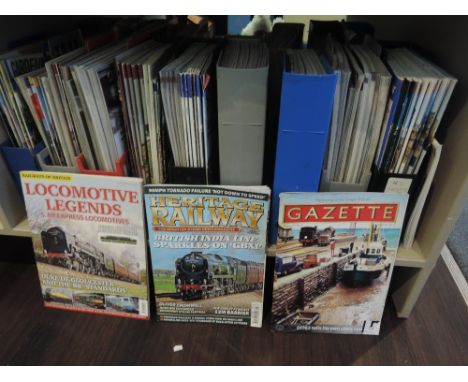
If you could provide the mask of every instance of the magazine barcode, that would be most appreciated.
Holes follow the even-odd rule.
[[[251,305],[251,327],[255,327],[259,328],[262,326],[262,322],[263,304],[258,302],[252,302]]]
[[[148,314],[148,304],[147,300],[140,299],[139,302],[139,314],[147,316]]]

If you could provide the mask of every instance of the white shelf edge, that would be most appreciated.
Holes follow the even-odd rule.
[[[11,236],[28,237],[32,237],[33,235],[29,227],[29,224],[27,218],[25,218],[19,222],[16,226],[11,229],[4,228],[0,230],[0,235],[5,236]]]
[[[418,268],[423,268],[426,263],[426,258],[422,253],[418,244],[416,240],[411,248],[401,247],[398,249],[396,261],[395,266],[403,267]]]

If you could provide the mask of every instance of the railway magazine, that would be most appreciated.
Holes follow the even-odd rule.
[[[35,256],[45,307],[141,319],[149,319],[146,245],[142,193],[142,179],[132,178],[26,171],[20,172],[28,219],[34,238]]]
[[[281,193],[272,305],[272,324],[276,330],[378,335],[398,248],[408,195],[404,194],[376,193]]]
[[[267,222],[269,210],[270,190],[266,187],[148,185],[144,187],[146,209],[155,292],[157,319],[163,321],[216,323],[262,327],[264,278],[266,255],[265,251]]]

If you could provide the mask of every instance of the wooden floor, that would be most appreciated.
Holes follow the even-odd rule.
[[[284,334],[271,332],[265,322],[263,329],[255,329],[213,325],[156,323],[47,309],[43,308],[37,275],[28,243],[18,239],[5,241],[0,238],[0,342],[0,364],[9,365],[464,365],[468,364],[468,310],[442,261],[438,263],[411,317],[405,320],[396,318],[392,304],[388,303],[385,312],[380,337],[308,334]],[[183,351],[174,353],[172,347],[177,344],[183,344]],[[12,249],[6,250],[6,244],[13,245]]]

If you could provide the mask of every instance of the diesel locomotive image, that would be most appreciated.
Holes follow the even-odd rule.
[[[106,305],[107,309],[124,312],[129,313],[139,313],[138,308],[138,299],[130,297],[122,296],[106,296]]]
[[[39,259],[51,264],[61,266],[73,270],[85,273],[108,277],[138,284],[141,282],[139,273],[120,263],[104,253],[100,249],[86,241],[79,239],[77,235],[73,235],[65,231],[59,227],[52,227],[47,230],[41,232],[41,236],[43,247],[43,257]]]
[[[175,281],[177,293],[185,300],[199,299],[219,296],[227,294],[239,293],[263,288],[264,264],[250,261],[245,261],[229,256],[222,256],[215,254],[206,254],[199,252],[192,252],[176,260],[175,264],[176,270]]]
[[[71,304],[72,302],[72,296],[68,293],[66,291],[59,289],[55,290],[57,289],[46,288],[43,292],[43,297],[44,301],[49,302],[53,302],[67,304]]]
[[[74,293],[73,296],[73,301],[74,305],[80,304],[89,307],[97,309],[105,309],[105,298],[103,294],[97,293],[86,293],[80,292],[82,293]]]

